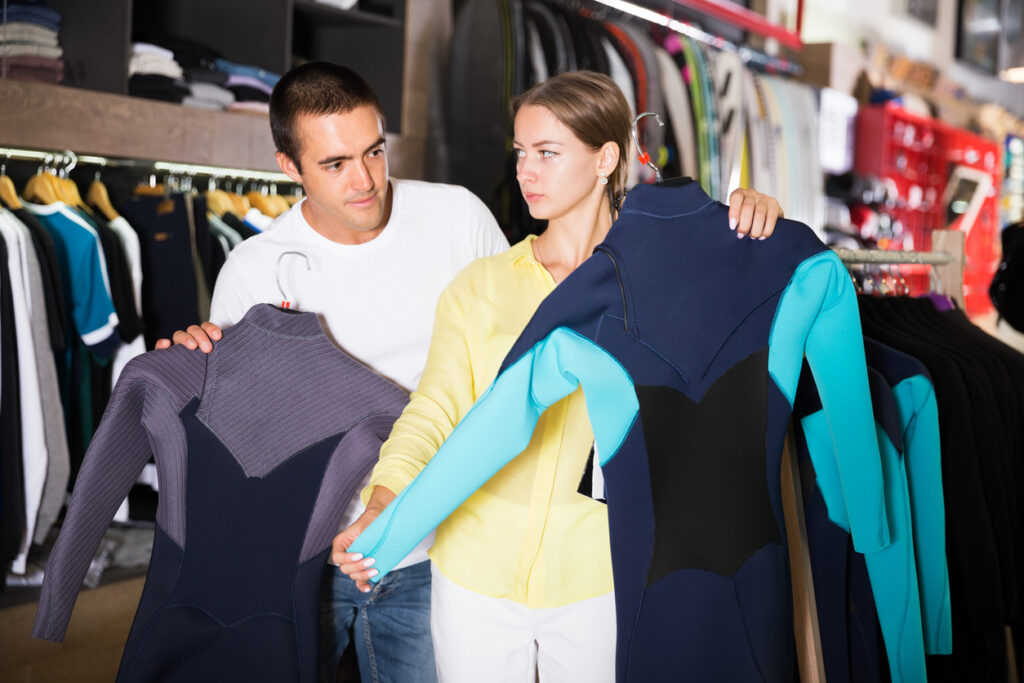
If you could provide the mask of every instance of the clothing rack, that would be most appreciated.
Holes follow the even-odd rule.
[[[278,183],[295,183],[286,174],[235,168],[111,157],[83,154],[77,154],[71,150],[51,151],[0,147],[0,162],[8,160],[49,161],[63,164],[70,168],[79,163],[103,167],[148,169],[176,175],[193,176],[200,175],[215,178],[225,178]]]
[[[808,541],[793,429],[791,424],[786,440],[781,467],[782,498],[789,548],[794,610],[794,630],[800,679],[803,683],[825,683],[824,662],[810,559]],[[964,233],[956,230],[933,230],[932,235],[932,252],[835,248],[835,252],[846,266],[875,264],[884,265],[919,264],[932,266],[933,289],[953,297],[963,309],[962,279],[964,256]]]
[[[963,290],[964,252],[965,234],[958,230],[933,230],[931,234],[932,240],[932,250],[927,252],[888,250],[856,250],[841,248],[835,250],[840,259],[847,265],[862,265],[873,264],[886,265],[919,264],[932,266],[932,288],[935,292],[948,295],[954,299],[960,308],[964,308]]]
[[[802,76],[804,69],[800,65],[785,59],[768,55],[734,43],[723,38],[706,32],[689,23],[672,18],[666,15],[624,0],[594,0],[602,5],[637,18],[663,27],[720,50],[737,53],[745,63],[757,66],[771,73],[783,73],[795,76]]]

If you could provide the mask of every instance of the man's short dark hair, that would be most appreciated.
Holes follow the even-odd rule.
[[[381,109],[377,96],[364,79],[351,69],[328,62],[310,62],[292,69],[282,76],[274,88],[270,98],[269,111],[272,136],[276,149],[290,158],[301,173],[299,141],[295,129],[295,122],[300,115],[325,115],[346,113],[364,105],[372,106],[381,116]]]

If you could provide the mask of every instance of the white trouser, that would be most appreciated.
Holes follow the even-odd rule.
[[[616,630],[614,592],[554,608],[532,609],[506,599],[492,598],[464,588],[445,578],[435,566],[432,576],[431,609],[431,626],[439,683],[532,683],[539,679],[540,683],[611,683],[615,676],[615,652]]]

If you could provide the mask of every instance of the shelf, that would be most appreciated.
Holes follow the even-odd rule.
[[[346,10],[312,0],[294,0],[294,8],[296,13],[312,18],[329,21],[336,24],[348,24],[376,26],[399,29],[403,29],[403,20],[372,12],[357,10]]]
[[[0,79],[0,146],[49,150],[70,149],[77,153],[119,158],[153,160],[279,172],[267,117],[260,114],[208,111],[170,103],[59,86]]]

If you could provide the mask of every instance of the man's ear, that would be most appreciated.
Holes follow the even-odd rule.
[[[275,153],[275,159],[281,170],[285,174],[293,181],[302,185],[302,175],[297,165],[293,159],[285,153],[279,151]]]

